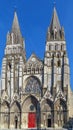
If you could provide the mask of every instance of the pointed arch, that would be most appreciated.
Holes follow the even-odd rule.
[[[10,126],[14,128],[20,128],[21,118],[21,107],[19,102],[18,101],[14,101],[11,105],[10,110]]]
[[[41,105],[41,122],[42,126],[52,127],[51,126],[52,123],[53,125],[53,119],[52,121],[53,117],[53,101],[50,100],[46,98],[46,99],[43,100],[40,105]],[[50,122],[50,123],[49,124],[49,122]]]
[[[30,95],[27,97],[26,98],[23,102],[22,107],[22,122],[24,123],[21,125],[27,127],[25,128],[36,127],[37,127],[38,121],[37,123],[38,114],[39,116],[38,112],[39,114],[39,107],[38,103],[39,103],[36,97],[32,95]],[[33,123],[33,126],[32,125]]]
[[[29,77],[25,80],[24,87],[25,85],[24,89],[25,88],[24,92],[25,90],[25,93],[35,94],[39,93],[37,94],[41,94],[42,89],[41,88],[42,85],[41,84],[40,80],[35,76],[31,76]]]
[[[1,120],[1,124],[2,124],[4,128],[8,128],[9,116],[9,103],[8,102],[4,100],[1,105],[1,116],[2,116]]]
[[[60,103],[63,108],[63,110],[67,110],[67,105],[65,100],[61,98],[60,101]]]
[[[30,96],[27,96],[25,100],[23,101],[22,106],[22,111],[29,111],[30,108],[29,108],[31,104],[34,105],[36,111],[37,107],[38,101],[36,97],[32,95],[28,95]]]
[[[56,117],[54,118],[56,118],[56,122],[58,125],[59,127],[59,125],[63,126],[64,122],[65,124],[67,120],[67,113],[68,113],[67,109],[67,105],[65,100],[61,98],[60,98],[57,100],[56,101],[54,104],[55,113]]]
[[[45,99],[41,102],[40,107],[41,105],[41,111],[46,109],[48,112],[50,109],[50,112],[53,108],[53,102],[49,99]]]
[[[13,103],[12,101],[11,108],[10,108],[12,112],[12,110],[15,111],[12,109],[18,108],[20,112],[21,110],[21,105],[20,104],[16,99]]]
[[[9,110],[9,102],[8,102],[4,100],[1,105],[1,111],[4,112],[8,112]]]
[[[27,83],[30,78],[33,78],[36,79],[39,83],[41,87],[42,85],[38,77],[36,76],[29,76],[25,81],[25,87]]]

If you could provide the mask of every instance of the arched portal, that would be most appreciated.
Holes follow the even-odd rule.
[[[55,103],[54,106],[55,104],[55,108],[54,117],[55,125],[59,127],[62,126],[63,126],[63,123],[64,125],[67,121],[67,112],[68,114],[66,102],[62,99],[58,99]]]
[[[20,128],[21,118],[21,114],[20,116],[21,112],[21,109],[20,104],[16,101],[12,103],[10,110],[10,128]]]
[[[67,121],[67,113],[68,113],[67,109],[67,105],[65,101],[61,99],[60,100],[60,109],[61,113],[60,111],[61,116],[60,114],[61,118],[61,125],[62,127],[64,123],[65,124]]]
[[[46,99],[42,101],[41,106],[41,127],[52,127],[53,125],[53,104],[50,100]]]
[[[1,120],[0,124],[1,122],[1,127],[4,128],[8,128],[9,127],[8,123],[9,125],[9,103],[7,101],[3,101],[3,103],[1,105]]]
[[[29,96],[24,100],[22,108],[22,128],[33,128],[37,127],[37,107],[38,103],[37,99],[33,96]]]

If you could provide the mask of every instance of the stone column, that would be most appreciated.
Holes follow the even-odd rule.
[[[20,57],[19,68],[19,73],[18,71],[19,75],[19,91],[23,86],[23,61],[22,57]]]
[[[5,57],[3,60],[2,67],[2,90],[5,90],[6,88],[6,66],[7,62]]]
[[[53,74],[53,87],[56,87],[57,79],[57,68],[55,64],[54,63]]]
[[[11,93],[11,99],[13,97],[14,89],[14,58],[12,57],[11,67],[10,72],[10,85],[11,89],[10,87],[11,91],[10,89]]]

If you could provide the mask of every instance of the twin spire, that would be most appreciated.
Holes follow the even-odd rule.
[[[64,32],[64,28],[60,26],[60,24],[57,13],[56,9],[54,6],[53,14],[50,26],[49,25],[47,36],[47,41],[54,40],[65,40]],[[10,33],[8,33],[7,38],[7,44],[11,44],[11,42],[12,40],[12,44],[22,44],[23,46],[23,40],[20,30],[20,28],[18,20],[17,14],[15,11],[14,15],[13,24],[12,25],[12,29]]]
[[[54,30],[56,27],[57,30],[61,30],[60,22],[59,21],[56,9],[54,6],[53,14],[50,26],[49,29],[50,27],[50,31]],[[17,14],[15,11],[14,16],[12,27],[12,30],[10,30],[14,33],[20,34],[21,36],[19,24]]]
[[[51,31],[55,29],[56,27],[57,30],[61,30],[60,22],[59,21],[56,9],[54,6],[53,14],[51,22],[50,27],[49,27]],[[20,33],[21,35],[20,30],[18,19],[17,14],[15,11],[14,16],[12,27],[12,30],[10,30],[14,33]]]

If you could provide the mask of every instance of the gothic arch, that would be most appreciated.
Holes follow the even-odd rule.
[[[31,95],[27,97],[26,98],[24,101],[22,105],[22,127],[26,126],[24,127],[26,128],[30,128],[30,126],[32,123],[29,123],[31,122],[30,118],[30,116],[32,120],[34,118],[33,122],[36,122],[34,123],[36,127],[37,123],[37,106],[38,108],[37,104],[38,106],[38,102],[37,98]],[[29,121],[30,119],[30,122]],[[29,125],[29,124],[30,124],[30,125]]]
[[[44,105],[46,104],[51,108],[49,109],[53,109],[53,102],[49,99],[45,99],[41,102],[40,106],[41,104],[41,110],[42,110]]]
[[[20,104],[16,101],[15,101],[11,104],[10,111],[10,126],[13,128],[20,128],[21,118],[20,113],[21,115],[21,108]]]
[[[41,89],[42,91],[41,86],[42,86],[40,80],[35,76],[31,76],[29,77],[25,80],[24,87],[25,85],[24,89],[25,87],[25,93],[29,93],[34,94],[32,93],[37,94],[37,93],[41,94]]]
[[[59,109],[60,105],[63,111],[65,111],[63,110],[67,111],[67,106],[66,101],[60,98],[57,100],[56,101],[54,104],[55,109],[57,110],[58,107]]]
[[[23,102],[22,105],[22,113],[25,109],[25,111],[29,111],[30,110],[26,108],[28,107],[29,109],[29,107],[32,103],[35,107],[36,110],[37,108],[38,101],[36,97],[32,95],[31,95],[27,97],[26,98]]]
[[[3,101],[1,105],[1,114],[2,118],[1,119],[1,123],[3,128],[8,128],[9,116],[9,103],[7,101]]]
[[[9,102],[5,100],[3,100],[2,105],[7,105],[8,108],[9,106]]]
[[[26,77],[25,84],[26,87],[27,82],[31,77],[35,79],[39,82],[40,86],[42,86],[40,79],[36,76],[32,76],[34,75],[30,76],[27,78]]]
[[[11,107],[11,111],[14,111],[13,108],[16,107],[20,110],[18,111],[21,111],[21,107],[20,104],[16,99],[13,103],[12,101]]]
[[[3,101],[1,105],[1,112],[4,113],[8,113],[9,111],[9,103],[7,101]]]
[[[45,126],[50,127],[51,127],[51,124],[53,124],[53,119],[52,121],[53,117],[53,102],[52,101],[48,99],[44,99],[41,103],[41,127],[47,127]],[[50,121],[50,125],[49,123]]]
[[[55,119],[57,125],[60,126],[61,125],[62,127],[65,122],[66,124],[67,118],[67,106],[66,101],[62,100],[64,99],[59,98],[55,103],[54,106],[56,118],[55,116],[56,121]]]

